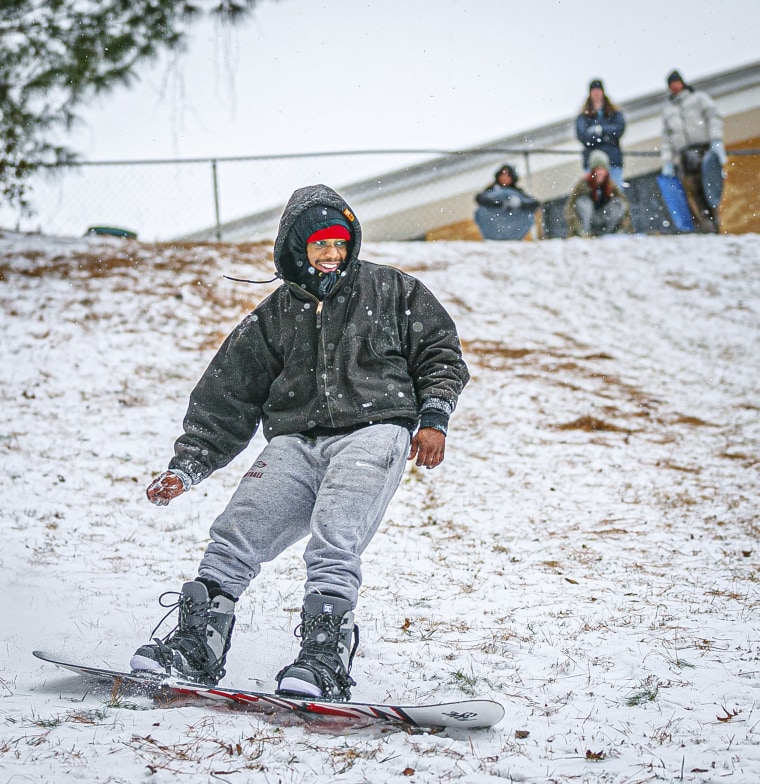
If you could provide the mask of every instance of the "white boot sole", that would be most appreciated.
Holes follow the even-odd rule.
[[[144,671],[160,673],[165,673],[165,669],[156,661],[147,657],[138,655],[134,655],[130,661],[130,666],[133,671]]]
[[[314,684],[292,677],[284,677],[278,686],[278,691],[283,691],[307,697],[322,698],[321,690]]]

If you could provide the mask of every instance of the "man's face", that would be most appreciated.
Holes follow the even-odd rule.
[[[324,273],[328,273],[336,271],[347,258],[348,248],[348,241],[341,239],[329,239],[306,243],[306,254],[310,265],[318,271]]]
[[[669,83],[670,90],[672,94],[677,94],[681,92],[684,88],[684,83],[679,80],[675,80]]]

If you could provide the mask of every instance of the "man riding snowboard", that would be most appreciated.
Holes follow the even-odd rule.
[[[429,469],[443,461],[448,420],[469,377],[454,324],[444,308],[421,282],[397,269],[360,260],[361,227],[352,210],[334,190],[319,184],[295,191],[283,212],[272,256],[282,284],[231,332],[194,389],[169,468],[146,489],[149,501],[163,506],[228,463],[246,447],[260,425],[268,442],[213,525],[197,578],[181,586],[178,627],[166,637],[141,646],[131,659],[132,669],[161,672],[210,685],[222,679],[234,623],[235,602],[268,561],[299,540],[309,538],[305,551],[306,579],[300,626],[301,649],[296,660],[277,673],[278,694],[348,702],[353,681],[349,675],[358,634],[353,621],[361,579],[361,556],[374,535],[401,480],[406,457]]]

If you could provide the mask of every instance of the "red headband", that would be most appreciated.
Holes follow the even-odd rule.
[[[351,239],[351,235],[348,229],[341,225],[337,224],[315,231],[307,240],[307,244],[310,243],[330,239],[339,239],[348,241]]]

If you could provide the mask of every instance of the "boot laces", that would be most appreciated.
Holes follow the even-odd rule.
[[[168,610],[150,634],[157,648],[163,664],[168,667],[172,664],[176,652],[189,659],[193,665],[199,668],[216,682],[224,677],[225,671],[221,663],[208,661],[205,643],[205,630],[210,621],[209,611],[212,601],[195,602],[180,592],[168,591],[159,596],[159,604]],[[170,615],[178,611],[179,615],[177,623],[163,638],[153,636]],[[173,602],[168,597],[177,597]]]
[[[314,654],[325,651],[325,644],[334,640],[339,636],[342,623],[342,616],[337,616],[326,614],[318,614],[320,615],[303,618],[302,623],[298,625],[294,631],[294,636],[303,640],[302,649]],[[359,626],[355,624],[352,631],[353,643],[350,651],[346,673],[350,672],[355,653],[359,644]],[[317,641],[314,637],[320,636],[321,631],[325,636],[324,642]]]
[[[349,652],[348,665],[344,667],[341,657],[329,644],[338,640],[342,623],[342,616],[320,614],[316,616],[302,616],[302,622],[294,631],[294,635],[302,640],[301,649],[296,663],[308,666],[318,677],[326,699],[343,698],[349,693],[349,688],[356,685],[350,675],[353,659],[359,644],[359,627],[355,624],[352,631],[353,644]],[[319,641],[313,638],[324,635],[324,641]]]
[[[180,630],[180,626],[184,621],[185,628],[181,631],[199,632],[209,621],[210,600],[205,602],[194,602],[188,597],[179,592],[173,591],[166,591],[159,596],[159,605],[168,610],[151,632],[151,638],[155,639],[154,635],[161,626],[172,613],[179,611],[179,617],[177,623],[162,639],[163,643],[167,643],[174,633]],[[175,601],[170,602],[166,597],[177,597]],[[197,617],[197,622],[191,625],[190,620]]]

